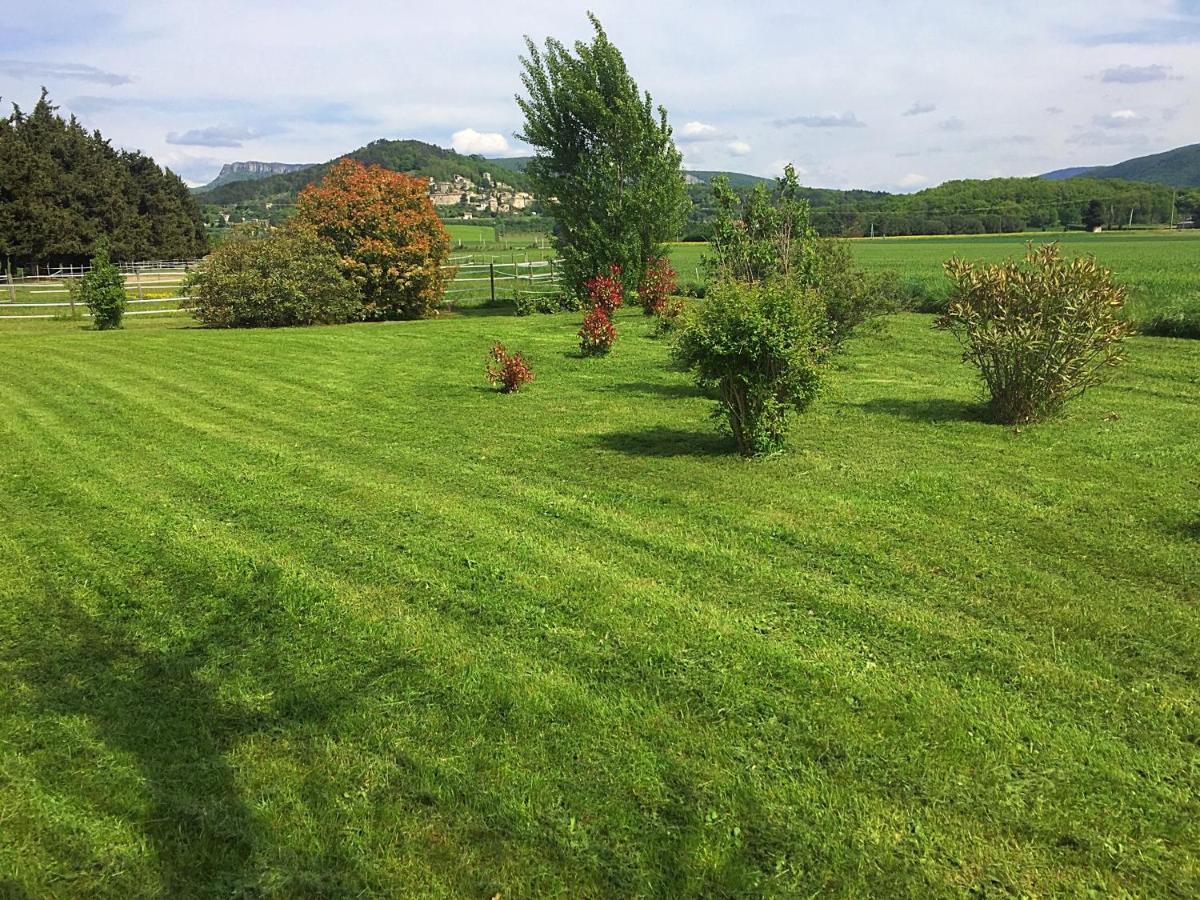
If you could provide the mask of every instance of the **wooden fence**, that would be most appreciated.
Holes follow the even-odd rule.
[[[549,296],[561,292],[560,272],[556,259],[519,259],[512,253],[508,258],[472,256],[452,258],[444,268],[455,272],[445,292],[445,302],[450,307],[473,300],[495,302],[529,296]],[[62,266],[49,271],[17,278],[0,275],[0,319],[50,319],[64,317],[91,317],[86,311],[79,309],[71,294],[70,280],[79,278],[91,270],[86,266]],[[126,315],[180,314],[189,311],[179,306],[184,296],[146,297],[147,293],[181,286],[185,275],[198,261],[145,261],[122,266],[130,306],[147,306],[143,309],[130,309]]]

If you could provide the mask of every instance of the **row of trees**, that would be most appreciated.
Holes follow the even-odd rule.
[[[1113,228],[1132,225],[1167,225],[1200,210],[1200,190],[1184,191],[1142,183],[1081,178],[1053,181],[1036,178],[1009,178],[1003,179],[954,181],[907,196],[865,191],[841,191],[800,187],[800,196],[811,204],[813,226],[823,235],[844,237],[1000,233],[1094,227]],[[711,239],[717,212],[717,197],[713,183],[689,186],[693,205],[684,234],[687,239]],[[743,186],[732,188],[744,197],[752,188]]]
[[[180,178],[140,153],[117,150],[97,131],[89,132],[72,117],[64,120],[44,93],[28,115],[14,104],[10,115],[0,119],[0,255],[17,268],[31,268],[34,264],[61,263],[79,264],[89,260],[100,238],[106,239],[113,260],[191,258],[203,255],[208,249],[201,213]]]

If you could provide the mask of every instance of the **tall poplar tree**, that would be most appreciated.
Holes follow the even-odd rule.
[[[653,104],[650,93],[642,93],[628,71],[620,51],[610,42],[597,17],[588,13],[595,33],[591,42],[576,42],[573,54],[558,40],[547,38],[543,52],[527,37],[528,55],[521,58],[526,96],[515,98],[525,117],[524,131],[516,136],[538,150],[526,169],[540,197],[554,199],[550,205],[558,226],[557,240],[565,283],[581,297],[587,280],[619,264],[626,289],[637,286],[649,260],[663,255],[665,242],[678,235],[690,204],[665,108]]]

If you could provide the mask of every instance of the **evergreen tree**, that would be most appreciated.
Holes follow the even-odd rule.
[[[139,153],[118,152],[97,132],[90,133],[73,117],[63,120],[44,92],[29,115],[14,104],[10,115],[0,119],[0,255],[12,258],[14,265],[29,268],[36,263],[84,263],[99,239],[105,239],[114,259],[195,257],[208,251],[200,210],[179,178]]]

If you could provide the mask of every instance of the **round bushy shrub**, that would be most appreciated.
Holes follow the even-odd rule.
[[[271,327],[342,323],[362,318],[361,303],[356,290],[341,274],[339,257],[330,245],[308,232],[297,229],[283,229],[263,238],[231,240],[218,247],[188,279],[185,289],[187,301],[197,319],[209,327]]]
[[[1105,380],[1114,367],[1123,361],[1123,342],[1131,327],[1119,318],[1125,299],[1124,290],[1114,283],[1111,272],[1100,267],[1092,257],[1064,260],[1056,244],[1036,248],[1030,244],[1024,261],[976,266],[955,258],[945,266],[956,287],[939,326],[954,333],[964,347],[963,359],[978,369],[989,393],[992,418],[1004,424],[1019,424],[1043,420],[1058,413],[1070,399]]]
[[[107,244],[102,241],[97,246],[93,257],[90,262],[90,271],[80,278],[76,289],[76,299],[86,305],[93,318],[94,327],[98,330],[109,330],[121,327],[127,304],[124,279],[117,267],[110,262]]]
[[[784,279],[752,283],[726,279],[712,286],[705,301],[690,312],[677,335],[674,350],[676,360],[694,372],[698,384],[719,399],[714,415],[722,421],[735,439],[739,452],[747,456],[766,454],[783,448],[792,414],[805,409],[815,397],[821,384],[821,366],[829,352],[829,327],[823,299],[813,291],[799,288]]]
[[[320,184],[308,187],[298,196],[295,223],[312,230],[336,249],[344,276],[359,290],[366,319],[414,319],[431,314],[442,301],[450,270],[443,268],[449,253],[449,237],[430,200],[427,180],[344,159],[333,166]]]

